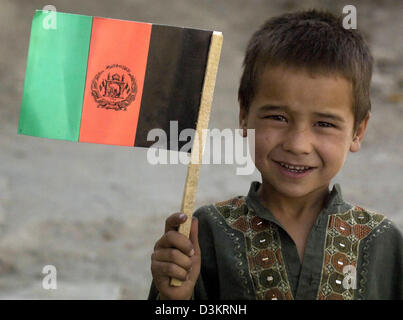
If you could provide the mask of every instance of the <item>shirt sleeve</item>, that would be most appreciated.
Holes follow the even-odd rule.
[[[403,238],[402,233],[396,225],[390,220],[386,218],[380,225],[376,227],[368,237],[363,241],[362,246],[363,253],[360,258],[359,263],[361,266],[358,276],[358,292],[359,298],[367,300],[403,300]]]
[[[148,297],[147,299],[150,300],[159,300],[160,296],[159,298],[159,293],[155,285],[154,281],[152,281],[149,292]]]
[[[201,254],[201,269],[199,277],[195,287],[194,294],[195,300],[207,300],[218,299],[219,295],[219,286],[218,288],[219,280],[219,273],[217,269],[216,250],[212,227],[211,226],[211,221],[209,221],[209,209],[212,205],[201,206],[193,215],[198,219],[198,237]]]

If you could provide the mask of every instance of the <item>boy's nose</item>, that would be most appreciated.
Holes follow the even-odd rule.
[[[308,154],[312,152],[313,148],[313,137],[308,127],[303,129],[290,129],[286,135],[283,142],[283,150],[287,151],[297,155],[302,154]]]

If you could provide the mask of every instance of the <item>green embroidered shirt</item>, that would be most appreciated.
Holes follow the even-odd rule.
[[[269,210],[264,207],[258,199],[257,192],[260,183],[255,181],[251,185],[248,195],[235,197],[229,200],[201,207],[193,214],[199,219],[199,241],[202,254],[201,272],[194,291],[194,299],[361,299],[403,299],[403,237],[396,225],[384,216],[347,203],[343,201],[339,185],[334,186],[323,209],[318,216],[310,232],[305,248],[303,264],[301,265],[295,243]],[[158,292],[152,283],[149,299],[157,298]]]

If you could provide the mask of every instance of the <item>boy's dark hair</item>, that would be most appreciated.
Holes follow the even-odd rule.
[[[238,92],[238,99],[241,107],[247,110],[257,91],[259,77],[265,66],[269,65],[276,66],[281,65],[298,69],[302,68],[311,73],[330,74],[335,73],[345,77],[352,83],[353,95],[354,132],[371,109],[371,105],[369,92],[372,73],[373,59],[369,49],[362,36],[357,30],[344,28],[342,24],[342,16],[337,17],[328,11],[309,10],[300,12],[285,14],[270,19],[263,24],[261,28],[254,33],[248,44],[243,64],[244,68]]]

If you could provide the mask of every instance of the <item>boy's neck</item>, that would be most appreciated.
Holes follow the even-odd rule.
[[[317,216],[324,206],[329,194],[328,185],[311,193],[303,197],[294,198],[288,197],[278,192],[269,184],[263,182],[257,192],[258,197],[265,207],[269,209],[276,218],[282,217],[277,220],[299,221],[309,219],[313,223]]]

